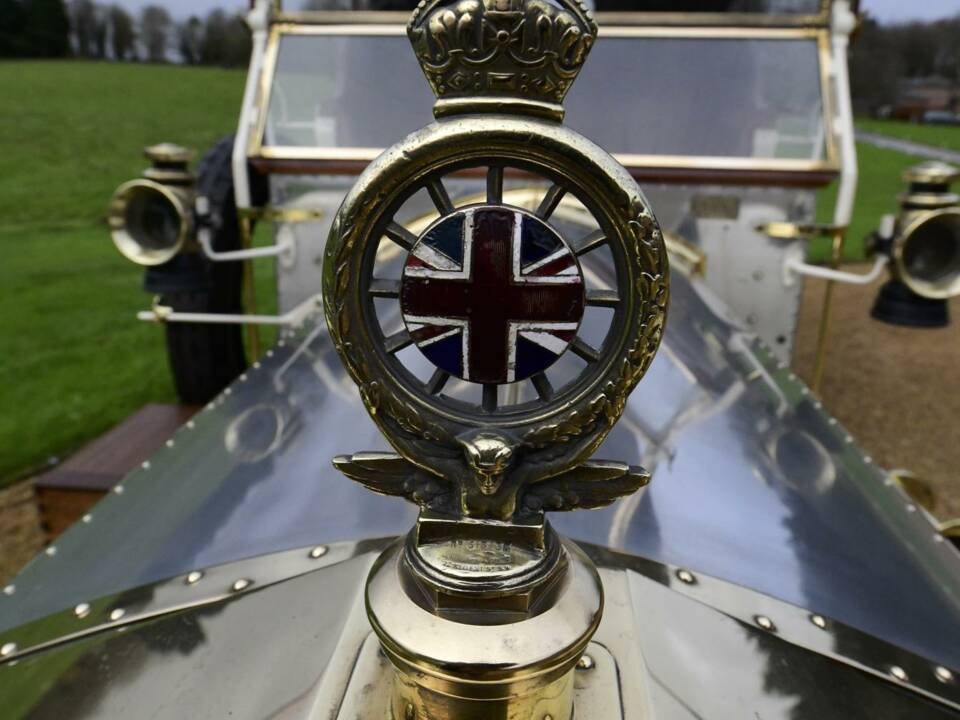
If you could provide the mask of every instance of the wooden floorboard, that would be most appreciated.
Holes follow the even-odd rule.
[[[97,501],[126,475],[154,454],[179,427],[193,416],[199,408],[191,406],[159,404],[148,404],[84,447],[61,464],[33,480],[42,526],[49,542],[84,515]]]
[[[71,456],[66,461],[35,479],[34,484],[38,487],[76,488],[86,490],[108,490],[120,479],[160,449],[168,438],[183,424],[195,414],[197,407],[166,404],[148,404]]]

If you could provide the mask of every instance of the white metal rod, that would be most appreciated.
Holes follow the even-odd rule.
[[[839,227],[848,227],[852,217],[858,181],[858,169],[847,63],[847,52],[850,34],[856,26],[856,19],[847,2],[836,2],[833,6],[831,71],[834,91],[834,125],[828,130],[835,133],[835,138],[839,141],[840,159],[840,177],[833,224]]]
[[[852,273],[815,265],[808,264],[791,257],[787,259],[786,264],[788,270],[800,274],[849,284],[864,285],[870,284],[879,278],[889,261],[887,255],[880,255],[875,258],[873,267],[866,274]]]
[[[284,326],[298,326],[314,311],[322,306],[322,298],[319,293],[282,315],[258,315],[210,313],[177,312],[161,306],[148,311],[137,312],[137,320],[156,322],[169,322],[215,324],[275,325]]]
[[[232,165],[236,205],[239,210],[251,207],[251,199],[247,158],[247,149],[251,132],[257,121],[257,100],[268,34],[270,7],[270,0],[258,0],[245,19],[252,32],[252,52],[244,92],[238,128],[233,148]]]
[[[209,230],[201,229],[197,234],[198,241],[206,257],[212,261],[219,262],[235,261],[248,259],[279,256],[291,250],[293,244],[290,238],[286,236],[274,245],[231,251],[217,251],[212,248]]]

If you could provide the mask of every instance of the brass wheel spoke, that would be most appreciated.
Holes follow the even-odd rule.
[[[549,380],[543,371],[532,376],[530,379],[535,388],[540,399],[545,401],[550,400],[553,396],[554,390]]]
[[[490,166],[488,169],[486,182],[487,196],[487,204],[496,205],[502,204],[503,186],[503,166]]]
[[[371,280],[368,291],[371,296],[379,298],[398,298],[400,293],[400,280],[384,279],[375,279]]]
[[[427,183],[426,189],[441,216],[449,215],[454,210],[453,205],[447,192],[440,178],[435,178]]]
[[[589,363],[596,362],[600,356],[599,351],[588,344],[579,337],[575,337],[569,348],[576,354],[576,355]]]
[[[391,221],[385,229],[384,234],[390,239],[408,252],[412,249],[418,238],[406,228],[395,221]]]
[[[440,393],[451,376],[450,373],[437,367],[426,385],[427,392],[431,395],[436,395]]]
[[[616,290],[604,290],[595,289],[586,291],[586,304],[589,306],[615,308],[619,303],[619,296]]]
[[[546,220],[550,217],[566,193],[566,191],[561,185],[553,184],[548,190],[537,209],[535,214],[541,219]]]
[[[605,233],[601,229],[591,233],[574,243],[574,251],[577,256],[581,256],[594,250],[604,244],[607,240]]]
[[[408,330],[404,328],[384,339],[384,347],[389,354],[394,354],[399,352],[412,344],[413,340]]]
[[[485,383],[483,386],[482,401],[482,407],[485,412],[491,413],[496,411],[497,407],[497,403],[498,385],[494,383]]]

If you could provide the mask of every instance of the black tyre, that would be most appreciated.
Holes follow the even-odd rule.
[[[168,359],[177,393],[182,401],[189,404],[205,404],[217,395],[247,367],[243,338],[243,325],[169,323],[165,325]],[[182,312],[227,313],[242,313],[243,266],[242,262],[210,262],[201,256],[192,258],[181,256],[182,273],[175,273],[161,294],[161,303]],[[202,158],[197,169],[198,192],[209,199],[213,226],[212,243],[216,251],[240,250],[242,242],[236,207],[231,162],[233,139],[231,135],[219,141]],[[176,280],[178,274],[184,281],[181,288]]]

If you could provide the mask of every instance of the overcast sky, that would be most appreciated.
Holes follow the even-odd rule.
[[[960,14],[960,0],[861,0],[861,7],[883,22],[895,22],[914,19],[929,20]],[[219,7],[242,10],[249,6],[245,0],[126,0],[122,4],[137,13],[144,6],[150,4],[164,5],[175,18],[180,19],[195,14],[202,16],[214,8]]]
[[[862,0],[861,7],[883,22],[893,22],[918,19],[923,20],[931,20],[960,14],[960,0],[915,0],[911,2],[907,0]]]

